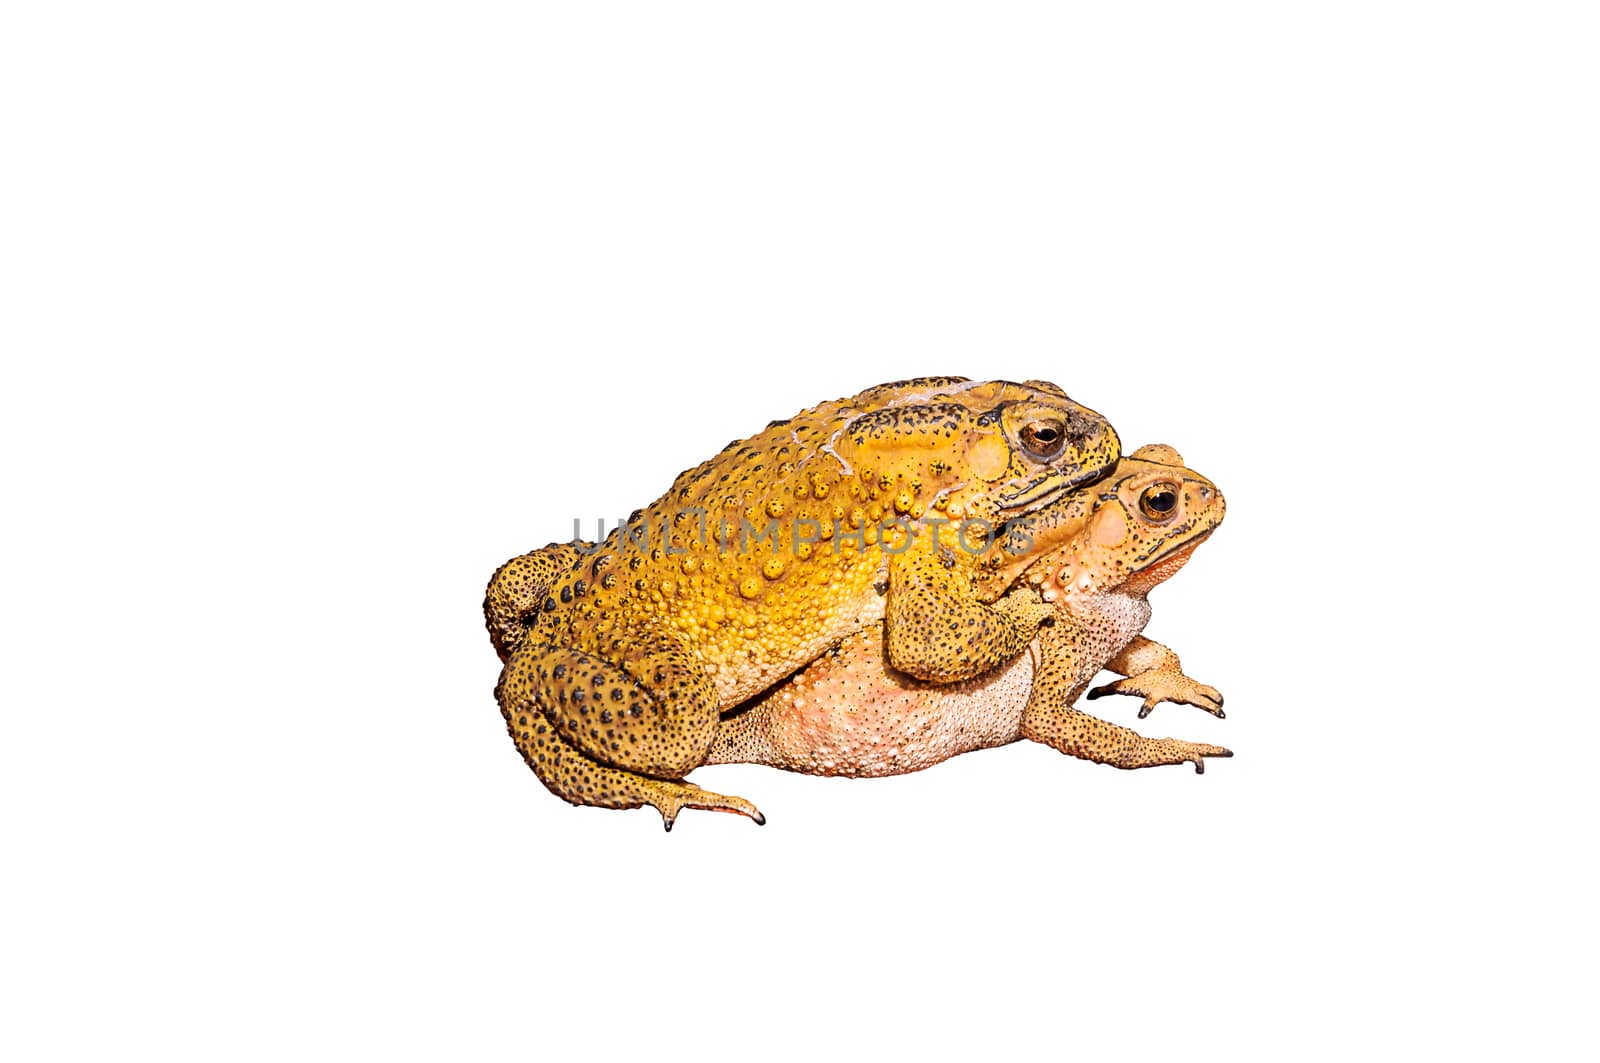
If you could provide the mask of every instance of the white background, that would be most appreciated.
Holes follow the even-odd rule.
[[[1597,274],[1595,26],[1585,5],[1387,3],[1034,5],[9,4],[0,20],[4,455],[4,1055],[45,1058],[759,1058],[772,1054],[1281,1059],[1330,1056],[1575,1058],[1591,1051],[1595,973],[1592,390]],[[928,373],[1054,380],[1113,420],[1128,446],[1168,441],[1227,493],[1228,521],[1182,574],[1155,594],[1151,634],[1227,695],[1228,720],[1165,705],[1140,730],[1230,745],[1233,761],[1123,773],[1018,744],[889,781],[824,780],[747,766],[704,769],[698,782],[757,800],[770,824],[690,812],[668,836],[655,813],[571,809],[541,788],[504,735],[479,605],[486,577],[505,558],[649,502],[683,469],[774,418],[881,381]],[[1132,699],[1095,708],[1134,724]]]

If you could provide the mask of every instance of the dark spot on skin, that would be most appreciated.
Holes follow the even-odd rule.
[[[545,612],[549,612],[554,611],[557,607],[557,601],[553,598],[547,598],[544,603],[543,608]]]
[[[570,604],[572,601],[572,590],[570,586],[563,586],[560,592],[560,599],[563,604]]]
[[[1080,411],[1076,410],[1069,412],[1066,429],[1069,439],[1074,445],[1080,447],[1090,442],[1098,430],[1099,425],[1095,419]]]

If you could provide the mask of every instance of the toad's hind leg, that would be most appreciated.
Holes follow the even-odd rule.
[[[628,665],[653,685],[647,690],[631,672],[603,659],[568,648],[527,643],[510,656],[496,692],[508,729],[525,760],[548,789],[570,803],[620,809],[651,805],[660,812],[669,831],[682,808],[697,808],[739,813],[764,824],[764,817],[754,805],[739,797],[716,794],[684,781],[681,776],[702,763],[718,725],[714,693],[698,668],[673,651],[640,655]]]
[[[1203,773],[1205,757],[1231,758],[1232,753],[1223,747],[1168,738],[1152,739],[1124,727],[1104,721],[1074,708],[1060,708],[1047,713],[1035,713],[1031,705],[1024,717],[1022,731],[1023,737],[1049,745],[1071,756],[1127,769],[1192,762],[1198,772]]]
[[[1040,658],[1028,704],[1024,710],[1021,731],[1023,737],[1046,744],[1068,755],[1127,769],[1192,762],[1200,773],[1207,757],[1232,757],[1232,753],[1223,747],[1168,738],[1154,739],[1072,708],[1072,702],[1096,667],[1098,656],[1087,654],[1078,637],[1084,633],[1059,625],[1048,630],[1040,641]]]
[[[1012,592],[991,606],[978,600],[970,574],[957,562],[946,566],[935,551],[915,542],[909,552],[892,557],[889,566],[889,594],[886,606],[885,633],[889,662],[897,669],[928,682],[949,683],[974,678],[1015,658],[1034,638],[1043,622],[1054,617],[1054,609],[1029,593]]]

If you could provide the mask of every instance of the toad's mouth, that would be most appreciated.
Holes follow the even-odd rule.
[[[1054,469],[1023,485],[1013,492],[996,495],[1000,515],[1008,518],[1023,512],[1039,509],[1057,500],[1074,489],[1094,481],[1108,471],[1102,468],[1092,467],[1086,470],[1081,465]]]
[[[1165,564],[1175,560],[1187,561],[1189,555],[1215,531],[1215,526],[1190,535],[1187,528],[1174,529],[1173,533],[1166,537],[1148,555],[1134,559],[1137,566],[1134,571],[1138,573],[1160,564]],[[1182,537],[1176,542],[1171,541],[1176,537]],[[1165,550],[1160,548],[1166,544]]]
[[[1178,559],[1187,560],[1189,555],[1213,533],[1215,527],[1206,529],[1179,543],[1175,543],[1166,550],[1154,556],[1148,563],[1152,565]]]
[[[1118,589],[1124,593],[1145,593],[1164,582],[1185,566],[1197,547],[1207,539],[1214,529],[1213,527],[1169,546],[1166,550],[1157,553],[1147,561],[1142,561]]]

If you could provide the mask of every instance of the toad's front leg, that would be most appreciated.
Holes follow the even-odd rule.
[[[1199,683],[1183,673],[1178,655],[1165,645],[1138,636],[1119,655],[1106,664],[1107,669],[1128,677],[1091,689],[1086,696],[1089,701],[1118,693],[1145,698],[1137,715],[1143,720],[1159,704],[1164,701],[1193,705],[1219,718],[1225,718],[1222,695],[1216,688]]]
[[[885,620],[885,638],[889,662],[894,668],[926,681],[946,684],[980,676],[1015,658],[1029,645],[1045,621],[1054,619],[1055,610],[1030,592],[1012,592],[991,606],[978,600],[970,569],[954,551],[933,549],[918,538],[905,553],[892,556],[888,565],[889,589]]]

